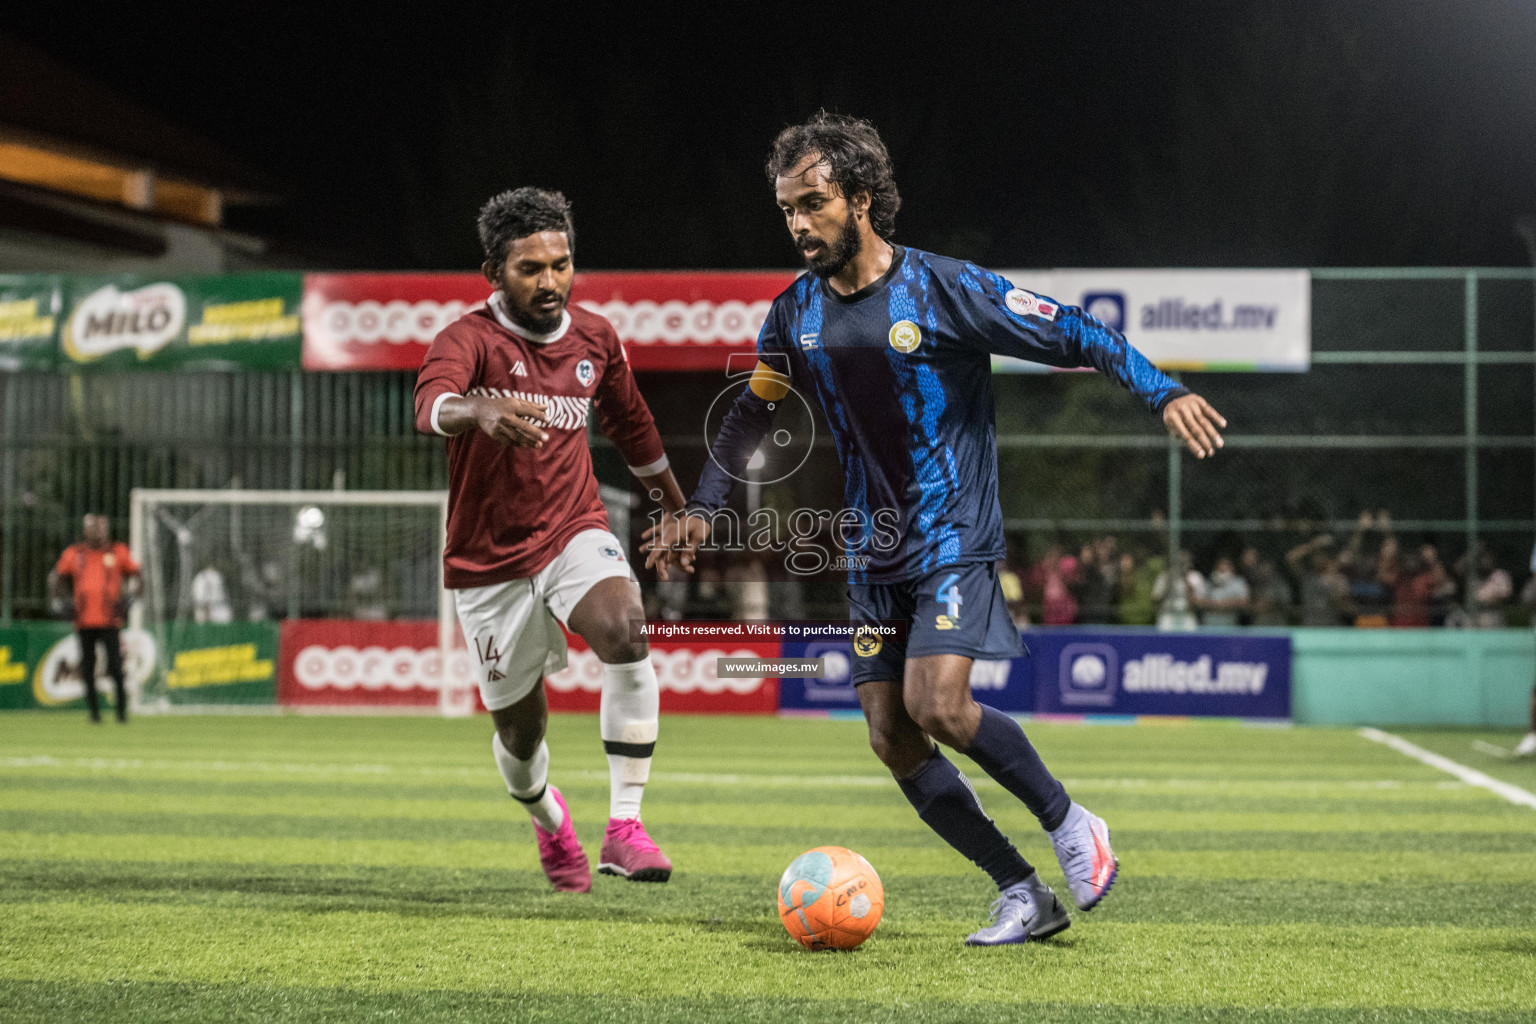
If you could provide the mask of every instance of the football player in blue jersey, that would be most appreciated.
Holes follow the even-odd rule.
[[[850,615],[855,624],[904,621],[907,636],[894,642],[871,633],[855,635],[853,676],[873,747],[923,821],[991,876],[1001,890],[989,923],[966,940],[975,946],[1019,943],[1058,933],[1071,921],[1053,893],[982,809],[974,789],[934,742],[962,752],[1028,807],[1049,834],[1074,900],[1085,912],[1105,897],[1119,869],[1104,821],[1071,800],[1012,717],[973,701],[968,680],[973,659],[1003,659],[1023,653],[994,569],[1004,553],[990,361],[993,352],[1059,367],[1092,367],[1126,387],[1201,459],[1221,448],[1225,421],[1210,405],[1157,370],[1118,333],[1082,311],[1028,291],[971,264],[892,243],[899,199],[887,151],[873,125],[824,112],[778,135],[766,168],[789,231],[810,270],[774,301],[759,338],[757,370],[728,413],[687,509],[648,531],[647,566],[692,568],[694,555],[770,426],[776,404],[793,388],[814,395],[826,415],[846,478],[845,507],[836,520],[848,553]]]

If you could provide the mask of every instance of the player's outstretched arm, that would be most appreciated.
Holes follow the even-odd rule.
[[[1195,456],[1202,459],[1215,454],[1215,450],[1225,444],[1217,428],[1226,428],[1227,422],[1208,402],[1198,395],[1191,393],[1174,398],[1165,405],[1162,412],[1163,421],[1171,434],[1181,439]]]
[[[519,447],[541,447],[549,438],[542,425],[547,422],[548,409],[543,405],[515,397],[451,396],[443,400],[438,410],[436,424],[442,433],[453,435],[477,428],[501,444]]]

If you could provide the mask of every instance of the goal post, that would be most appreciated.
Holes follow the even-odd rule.
[[[129,614],[130,631],[154,644],[154,664],[135,701],[145,711],[249,703],[252,691],[272,695],[280,675],[287,683],[291,703],[317,708],[432,710],[455,717],[475,712],[475,687],[451,599],[441,581],[447,514],[447,491],[351,491],[212,489],[133,489],[130,508],[130,550],[142,567],[144,592]]]

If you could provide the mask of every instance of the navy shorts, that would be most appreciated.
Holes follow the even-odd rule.
[[[1021,656],[1024,650],[1017,627],[1013,624],[998,580],[995,562],[978,562],[947,566],[915,579],[890,583],[849,585],[850,619],[853,623],[903,621],[909,625],[905,641],[883,638],[877,643],[855,635],[851,678],[854,685],[877,680],[902,681],[905,659],[940,654],[956,654],[974,659],[999,660]]]

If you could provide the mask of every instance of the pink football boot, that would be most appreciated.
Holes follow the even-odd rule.
[[[558,830],[552,834],[534,821],[541,864],[546,875],[556,889],[565,892],[584,893],[590,891],[592,879],[588,860],[577,838],[568,808],[558,789],[551,786],[550,791],[562,811],[563,821]]]
[[[667,882],[672,870],[672,864],[651,839],[639,819],[622,819],[610,818],[600,853],[599,872],[642,882]]]

